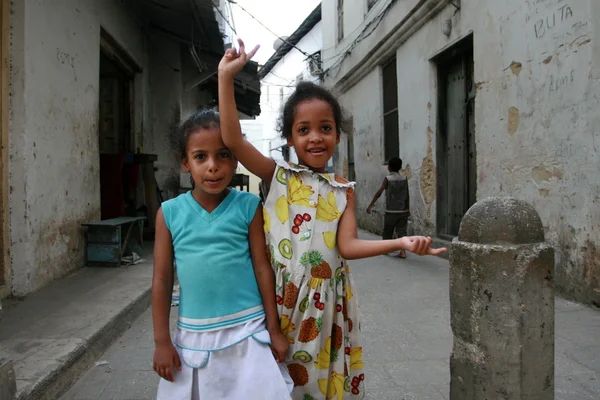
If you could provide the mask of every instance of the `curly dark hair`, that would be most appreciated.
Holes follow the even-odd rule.
[[[388,166],[389,170],[393,172],[397,172],[401,170],[402,169],[403,161],[398,157],[392,157],[388,162]]]
[[[181,124],[176,130],[174,134],[174,140],[177,146],[181,159],[184,159],[187,155],[187,145],[190,135],[201,129],[220,129],[220,117],[219,112],[214,109],[205,108],[198,111]]]
[[[336,128],[338,134],[345,132],[349,133],[348,126],[348,122],[346,118],[345,113],[336,97],[328,90],[321,86],[309,81],[300,81],[297,85],[295,90],[285,103],[281,115],[278,119],[278,130],[283,138],[288,138],[292,136],[292,128],[294,123],[296,107],[303,101],[317,99],[327,102],[331,107],[334,117]]]

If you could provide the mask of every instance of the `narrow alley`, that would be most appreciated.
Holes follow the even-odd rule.
[[[153,369],[154,340],[151,308],[153,273],[164,286],[154,301],[162,306],[162,338],[167,338],[168,282],[175,266],[185,290],[179,327],[188,332],[217,332],[255,322],[264,309],[275,322],[273,298],[277,299],[281,331],[270,325],[275,344],[293,343],[291,374],[303,400],[347,400],[362,397],[374,400],[600,400],[600,51],[600,0],[106,0],[0,1],[0,400],[155,400],[159,378]],[[281,376],[275,367],[269,379],[247,378],[258,394],[231,395],[227,398],[264,397],[264,387]],[[240,357],[255,363],[246,370],[263,372],[272,358],[262,343],[263,364],[243,350]],[[383,255],[349,262],[355,282],[351,284],[345,261],[391,251],[409,251],[407,260]],[[244,341],[193,347],[198,351],[233,349]],[[211,377],[203,395],[218,400],[207,387],[239,389]],[[355,239],[355,225],[363,239],[402,238],[368,245]],[[356,294],[360,300],[361,341],[356,335]],[[229,367],[244,365],[227,359],[224,377],[238,376]],[[436,254],[446,247],[449,259],[413,254]],[[175,324],[179,308],[172,306],[171,329]],[[156,274],[152,246],[158,242]],[[264,212],[254,214],[261,197]],[[166,339],[160,353],[172,351]],[[267,260],[276,273],[273,284]],[[201,294],[196,304],[188,293]]]
[[[366,399],[379,400],[449,400],[449,358],[452,347],[448,295],[448,262],[442,258],[409,256],[406,261],[385,256],[353,262],[352,267],[361,302],[362,331],[365,341],[364,355],[367,373]],[[152,369],[153,341],[151,312],[149,308],[97,361],[99,365],[93,366],[60,400],[147,400],[155,397],[158,378]],[[600,398],[600,337],[596,334],[600,328],[600,312],[581,305],[556,298],[556,400],[591,400]],[[362,231],[361,236],[375,239],[375,235]],[[175,322],[176,308],[171,316]]]

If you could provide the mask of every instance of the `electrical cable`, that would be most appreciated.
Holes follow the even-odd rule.
[[[329,67],[323,71],[323,75],[329,75],[336,70],[336,76],[341,69],[341,65],[357,45],[374,33],[397,0],[391,0],[378,15],[367,23],[367,24],[355,40],[341,52],[337,55],[329,59],[332,59],[338,56],[337,60]]]
[[[304,55],[308,58],[311,58],[312,56],[295,45],[285,39],[284,39],[278,35],[269,28],[257,18],[243,7],[240,4],[233,0],[227,0],[229,3],[237,5],[238,7],[256,21],[268,31],[276,37],[294,48]]]
[[[230,28],[231,28],[235,35],[237,35],[237,32],[234,26],[230,23],[228,18],[225,17],[225,16],[219,8],[220,7],[216,6],[214,7],[213,7],[220,15]]]

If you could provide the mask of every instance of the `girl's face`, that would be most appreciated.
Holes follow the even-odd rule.
[[[192,133],[188,138],[186,158],[182,162],[182,166],[186,172],[190,172],[197,188],[209,194],[219,194],[223,192],[231,181],[234,173],[237,167],[237,162],[230,151],[224,144],[221,137],[220,130],[216,129],[201,129]]]
[[[301,164],[305,165],[317,172],[324,172],[328,162],[334,154],[336,146],[339,142],[339,137],[332,108],[327,102],[319,99],[309,99],[301,102],[296,106],[294,120],[292,127],[291,137],[288,137],[288,145],[293,146]]]

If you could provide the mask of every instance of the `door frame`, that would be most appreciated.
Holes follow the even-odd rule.
[[[142,68],[116,39],[107,31],[101,27],[100,38],[100,52],[118,68],[127,79],[126,89],[123,93],[125,97],[126,110],[128,122],[127,133],[128,136],[125,145],[127,151],[135,152],[136,143],[135,126],[135,80],[136,74],[142,73]],[[100,130],[100,122],[97,127]],[[98,133],[100,136],[100,131]]]
[[[445,115],[446,90],[445,81],[447,66],[460,60],[465,58],[465,54],[471,54],[471,59],[473,59],[473,33],[470,32],[434,56],[431,60],[437,67],[437,123],[436,146],[436,188],[437,192],[436,199],[436,233],[438,237],[447,240],[452,240],[455,236],[447,232],[447,221],[442,223],[443,211],[447,212],[448,203],[447,194],[447,184],[444,173],[447,172],[446,160],[443,154],[442,148],[447,139]],[[476,173],[476,156],[475,150],[473,150],[475,162],[473,167],[475,171],[471,171],[465,178],[466,187],[468,188],[470,184],[470,174]],[[468,118],[465,118],[465,132],[468,138],[469,127],[468,122]],[[470,189],[468,193],[463,193],[470,200]],[[473,145],[476,139],[473,138]]]
[[[0,0],[0,60],[1,64],[0,69],[0,184],[0,216],[1,220],[0,235],[0,297],[4,297],[10,294],[11,282],[10,235],[9,204],[9,165],[8,160],[9,138],[9,101],[10,79],[10,0]]]

